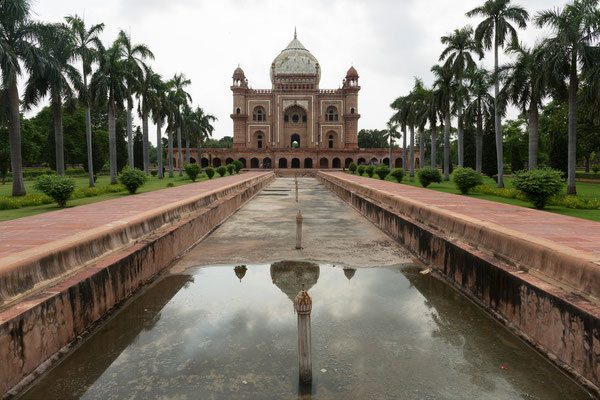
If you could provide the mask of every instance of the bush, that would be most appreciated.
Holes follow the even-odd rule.
[[[206,169],[205,167],[205,172],[209,179],[213,179],[212,178],[215,174],[215,169],[211,167],[207,167]]]
[[[380,165],[379,167],[375,168],[375,172],[379,177],[381,180],[385,180],[385,178],[390,172],[390,170],[388,166],[384,165]]]
[[[357,171],[360,176],[361,176],[364,174],[366,167],[364,165],[360,165],[357,167]]]
[[[158,175],[158,171],[156,170],[152,170],[151,173],[152,176],[155,177]]]
[[[365,170],[368,176],[372,178],[374,174],[375,170],[375,169],[374,165],[368,165]]]
[[[64,208],[75,189],[75,181],[71,178],[65,176],[51,175],[44,175],[37,178],[34,188],[39,190],[57,202],[59,207]]]
[[[390,172],[390,176],[391,176],[399,183],[401,182],[405,174],[403,168],[395,168]]]
[[[130,194],[135,194],[138,188],[142,186],[146,182],[147,178],[144,172],[136,168],[125,167],[119,175],[118,178],[119,182],[126,187]]]
[[[237,173],[241,172],[240,171],[243,167],[243,163],[239,160],[235,160],[233,163],[233,164],[235,168],[235,172]]]
[[[477,172],[471,168],[457,168],[454,172],[453,176],[454,182],[456,186],[462,194],[466,194],[472,189],[478,186],[483,184],[483,177]]]
[[[227,173],[227,168],[224,166],[218,166],[220,167],[216,168],[216,172],[222,177]]]
[[[226,164],[226,168],[229,174],[231,175],[233,174],[235,170],[235,166],[231,163],[227,165]]]
[[[173,182],[168,182],[166,186],[168,188],[174,187],[175,186]]]
[[[428,186],[432,183],[442,183],[442,176],[440,172],[437,168],[427,167],[421,169],[416,173],[420,183],[424,188]]]
[[[529,201],[533,203],[534,207],[539,209],[543,209],[550,199],[560,193],[563,186],[562,176],[562,172],[551,168],[545,169],[536,169],[519,171],[514,174],[512,182],[516,189],[522,193]]]
[[[197,178],[201,171],[201,167],[197,164],[196,163],[192,163],[190,164],[186,164],[184,168],[185,172],[192,181],[195,182]]]
[[[349,169],[352,174],[354,174],[355,173],[357,169],[357,165],[353,162],[352,161],[349,165]]]
[[[600,165],[595,165],[592,167],[592,171],[597,174],[600,173]]]

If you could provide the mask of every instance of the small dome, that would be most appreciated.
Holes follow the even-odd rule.
[[[320,71],[317,60],[302,44],[297,38],[296,32],[294,38],[288,45],[275,59],[272,64],[271,79],[274,83],[274,78],[288,75],[301,76],[316,76],[318,83],[320,76]]]
[[[357,71],[352,65],[347,72],[346,77],[347,78],[359,78],[359,76]]]
[[[233,74],[233,79],[241,79],[245,78],[245,75],[243,70],[238,66],[235,70]]]

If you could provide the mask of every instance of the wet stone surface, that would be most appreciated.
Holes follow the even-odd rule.
[[[322,264],[273,263],[249,265],[234,269],[235,265],[191,268],[182,273],[165,275],[136,297],[53,370],[41,378],[23,399],[54,398],[115,399],[130,398],[209,399],[279,399],[284,398],[347,399],[590,399],[586,392],[463,296],[432,275],[421,275],[416,265],[351,269]],[[313,383],[309,388],[298,386],[297,319],[290,296],[302,288],[307,289],[313,299],[312,328]]]

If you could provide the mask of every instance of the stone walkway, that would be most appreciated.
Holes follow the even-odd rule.
[[[593,221],[576,218],[528,208],[479,199],[471,197],[452,194],[395,183],[372,178],[364,177],[337,172],[332,172],[328,174],[355,182],[368,187],[411,199],[452,212],[461,214],[484,221],[493,223],[506,228],[552,241],[561,245],[600,256],[600,223]]]
[[[8,221],[0,222],[0,258],[92,229],[120,221],[125,218],[140,214],[153,209],[216,189],[225,185],[233,184],[257,176],[265,172],[264,171],[247,173],[160,190],[75,207]]]

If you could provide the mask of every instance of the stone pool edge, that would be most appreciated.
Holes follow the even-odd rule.
[[[171,264],[172,260],[179,256],[212,231],[273,180],[276,174],[267,172],[237,184],[226,186],[210,193],[211,202],[203,204],[194,210],[188,206],[188,215],[156,230],[130,246],[103,258],[99,261],[80,270],[54,285],[44,289],[0,312],[0,359],[3,363],[0,373],[0,397],[12,399],[35,374],[36,368],[54,356],[96,322],[129,297]]]
[[[488,311],[515,333],[548,357],[552,361],[600,397],[600,307],[579,295],[567,291],[523,270],[527,265],[513,265],[504,257],[499,257],[493,249],[471,246],[457,231],[443,232],[425,221],[418,221],[410,215],[400,212],[404,207],[391,207],[397,203],[406,202],[404,210],[409,207],[416,213],[429,207],[387,192],[363,186],[359,184],[325,172],[318,172],[317,179],[347,203],[423,261],[435,268],[454,286]],[[438,209],[438,217],[447,218],[445,226],[453,226],[454,215]],[[498,232],[495,240],[502,240],[502,232]],[[493,239],[493,232],[488,234],[488,240]],[[476,219],[470,219],[470,223],[477,223]],[[424,216],[431,210],[425,210]]]

